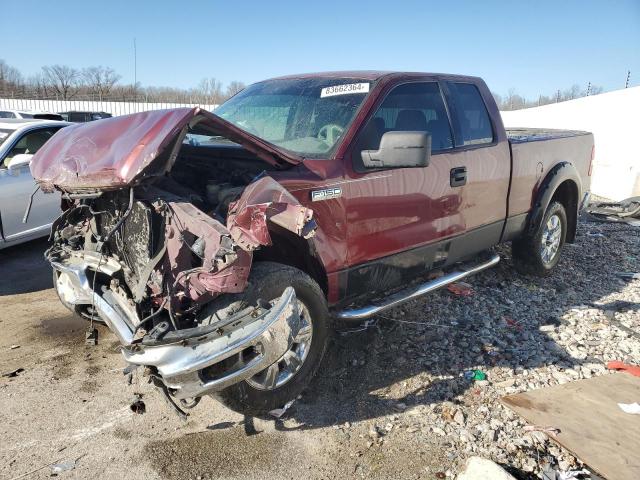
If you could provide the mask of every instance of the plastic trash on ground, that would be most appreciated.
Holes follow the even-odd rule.
[[[74,460],[70,460],[65,462],[54,464],[50,466],[52,475],[57,475],[64,472],[69,471],[74,469],[76,465],[76,461]]]
[[[623,411],[628,414],[639,414],[640,416],[640,405],[638,402],[634,402],[636,403],[628,404],[618,403],[618,405],[622,411]]]

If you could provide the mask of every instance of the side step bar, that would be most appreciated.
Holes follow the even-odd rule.
[[[344,310],[337,313],[337,317],[344,320],[359,320],[366,319],[407,302],[415,299],[440,288],[491,267],[496,265],[500,260],[499,254],[494,254],[489,260],[472,267],[457,271],[454,271],[443,276],[425,283],[402,290],[384,299],[382,303],[349,310]]]

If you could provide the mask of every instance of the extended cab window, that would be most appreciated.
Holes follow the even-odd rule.
[[[453,82],[448,84],[453,98],[453,104],[460,127],[462,138],[457,140],[456,146],[463,146],[493,143],[493,131],[489,115],[484,102],[480,93],[475,85],[467,83],[457,83]]]
[[[432,152],[437,152],[453,148],[452,135],[448,118],[439,86],[436,82],[423,82],[419,83],[410,83],[397,86],[387,95],[383,102],[362,131],[356,148],[357,152],[353,157],[358,163],[360,150],[378,150],[383,133],[391,131],[425,131],[430,133],[432,138]]]

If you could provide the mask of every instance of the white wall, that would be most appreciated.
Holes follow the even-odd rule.
[[[0,110],[15,110],[38,111],[55,113],[71,111],[103,111],[114,116],[124,115],[143,111],[187,107],[194,107],[199,106],[204,109],[211,111],[217,107],[217,105],[207,105],[176,103],[147,103],[92,101],[69,101],[47,100],[21,99],[0,99]]]
[[[505,127],[528,127],[570,129],[590,131],[594,134],[595,153],[591,191],[596,195],[614,200],[619,200],[640,195],[640,86],[533,108],[501,112]]]

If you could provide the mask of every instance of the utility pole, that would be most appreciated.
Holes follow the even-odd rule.
[[[630,70],[628,70],[628,71],[625,84],[625,89],[629,87],[630,79]]]
[[[556,103],[559,103],[560,99],[560,91],[558,88],[556,95]]]
[[[134,58],[134,90],[133,88],[134,94],[134,102],[137,101],[137,52],[136,43],[136,39],[135,36],[133,40]]]

